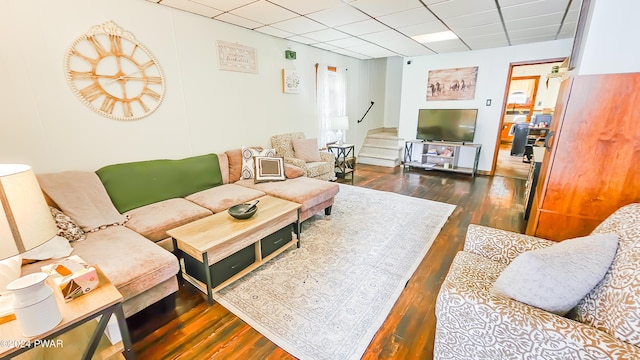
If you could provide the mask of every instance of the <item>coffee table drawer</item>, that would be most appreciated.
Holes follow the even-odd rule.
[[[209,266],[209,270],[211,274],[212,286],[214,288],[249,266],[255,262],[255,248],[253,244]],[[197,260],[185,253],[184,258],[185,272],[198,280],[206,284],[206,275],[204,271],[204,267],[202,262]]]
[[[289,225],[276,232],[272,234],[267,236],[261,240],[261,253],[263,258],[267,256],[284,245],[288,243],[292,240],[292,227]]]

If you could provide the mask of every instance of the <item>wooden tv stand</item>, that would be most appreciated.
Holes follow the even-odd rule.
[[[405,142],[404,167],[416,167],[428,170],[437,170],[468,174],[475,176],[478,166],[481,144],[455,142],[433,141],[411,140]],[[473,149],[475,153],[473,167],[465,167],[459,166],[459,160],[460,150],[465,147]],[[414,151],[419,151],[419,159],[412,160]]]

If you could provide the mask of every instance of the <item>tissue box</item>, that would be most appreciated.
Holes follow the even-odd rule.
[[[97,288],[99,284],[99,280],[96,270],[93,266],[89,266],[86,262],[77,255],[73,255],[61,261],[48,265],[42,267],[42,271],[48,274],[53,281],[57,288],[61,293],[65,301],[68,302]]]

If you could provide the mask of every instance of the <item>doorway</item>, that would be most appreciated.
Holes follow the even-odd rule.
[[[525,63],[511,64],[508,81],[505,88],[504,107],[501,115],[500,130],[496,142],[496,152],[494,156],[493,175],[521,179],[527,179],[530,167],[531,154],[531,146],[540,145],[546,133],[545,128],[549,126],[557,98],[560,84],[566,73],[566,59],[552,59]]]

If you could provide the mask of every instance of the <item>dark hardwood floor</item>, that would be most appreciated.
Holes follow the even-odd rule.
[[[453,258],[462,247],[467,226],[472,223],[520,232],[524,232],[525,224],[522,218],[525,180],[501,177],[478,176],[474,178],[467,175],[417,169],[405,170],[401,167],[389,168],[358,164],[354,184],[358,186],[453,204],[457,206],[403,292],[382,326],[373,339],[362,359],[432,359],[435,325],[435,299]],[[208,307],[204,295],[189,285],[183,285],[177,294],[175,308],[165,310],[160,306],[153,306],[127,319],[134,343],[134,351],[139,359],[293,359],[291,356],[218,304]],[[340,183],[350,183],[350,180],[339,179]]]

